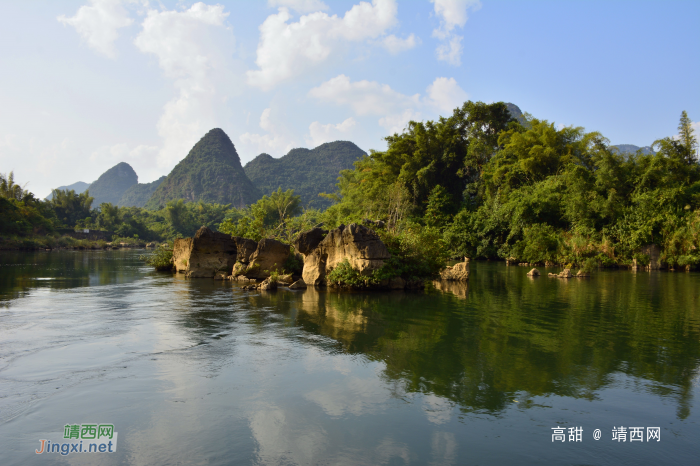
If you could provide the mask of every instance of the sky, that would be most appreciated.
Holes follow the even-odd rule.
[[[511,102],[537,118],[563,126],[573,125],[600,132],[614,144],[650,145],[654,140],[676,134],[681,111],[686,110],[693,121],[700,120],[700,3],[696,1],[392,0],[355,1],[277,0],[203,2],[136,0],[23,1],[3,2],[0,20],[0,173],[14,172],[15,180],[41,198],[60,185],[91,181],[122,160],[132,165],[143,184],[168,173],[209,129],[220,127],[231,137],[243,164],[264,152],[278,158],[297,147],[313,148],[325,142],[350,139],[365,151],[386,149],[385,136],[402,130],[409,120],[425,121],[448,115],[465,101]]]

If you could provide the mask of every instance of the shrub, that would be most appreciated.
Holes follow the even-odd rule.
[[[173,267],[173,253],[172,246],[166,243],[166,244],[160,246],[155,250],[153,254],[147,255],[141,255],[140,259],[145,261],[149,265],[154,267],[158,271],[170,271]],[[186,260],[184,260],[184,261],[186,265]]]
[[[348,260],[346,258],[326,276],[327,283],[331,285],[347,286],[356,287],[365,285],[367,278],[360,275],[360,274],[357,270],[353,269]]]

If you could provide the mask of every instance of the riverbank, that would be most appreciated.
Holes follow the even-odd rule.
[[[53,249],[90,249],[94,250],[105,249],[136,248],[147,248],[155,247],[158,243],[152,242],[148,243],[134,238],[116,238],[111,241],[99,240],[79,239],[64,235],[6,236],[0,236],[0,250],[25,250],[25,251]]]

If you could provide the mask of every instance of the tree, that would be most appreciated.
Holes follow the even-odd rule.
[[[76,194],[74,190],[55,190],[52,191],[53,197],[49,203],[60,221],[65,225],[71,227],[75,226],[77,222],[85,219],[91,215],[91,207],[93,200],[88,191],[86,191],[80,194]]]
[[[697,152],[698,142],[694,134],[694,130],[692,123],[685,110],[683,110],[681,116],[678,128],[680,140],[681,144],[687,151],[690,158],[697,159]]]

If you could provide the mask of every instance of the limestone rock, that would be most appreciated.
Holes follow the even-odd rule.
[[[304,255],[308,254],[315,249],[328,233],[328,231],[320,228],[314,228],[300,234],[294,244],[296,251]]]
[[[302,277],[307,285],[319,286],[325,284],[325,275],[346,259],[353,268],[363,275],[368,275],[373,271],[383,266],[385,260],[391,258],[388,250],[377,234],[372,230],[362,225],[356,224],[342,225],[328,232],[324,239],[318,243],[317,247],[304,255],[304,265]]]
[[[469,277],[469,266],[468,262],[461,262],[452,266],[448,266],[440,272],[440,276],[442,280],[461,281],[468,281]]]
[[[177,272],[185,273],[187,277],[194,278],[204,277],[213,278],[217,272],[231,270],[237,254],[236,243],[230,236],[219,232],[213,232],[205,227],[201,227],[193,238],[175,239],[173,251],[173,262]]]
[[[250,256],[254,253],[257,248],[258,244],[257,242],[251,239],[240,237],[234,237],[237,247],[237,254],[236,261],[244,264],[248,264],[250,260]]]
[[[308,287],[307,286],[303,279],[301,279],[296,281],[289,286],[289,289],[305,289]]]
[[[571,270],[567,268],[568,269],[565,269],[561,272],[559,273],[558,277],[561,278],[570,278],[572,277]]]
[[[539,270],[535,268],[533,268],[526,274],[529,276],[539,276],[540,274]]]
[[[270,276],[270,272],[274,270],[282,270],[284,264],[290,256],[290,247],[279,241],[272,239],[262,239],[258,244],[256,250],[250,257],[248,266],[245,271],[245,276],[249,278],[264,279]]]
[[[267,278],[260,284],[259,289],[262,291],[272,291],[276,290],[278,285],[276,281],[271,280],[271,278]]]

